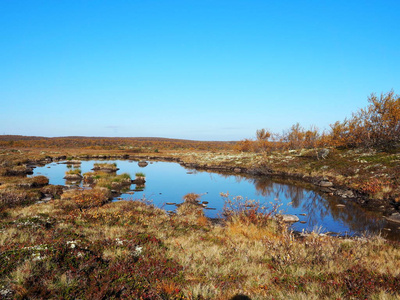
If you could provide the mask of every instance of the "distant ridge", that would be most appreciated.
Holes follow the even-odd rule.
[[[32,136],[14,135],[0,135],[0,140],[3,141],[12,141],[29,140],[47,139],[49,139],[50,138],[38,136]]]
[[[146,141],[153,141],[176,142],[212,142],[225,143],[229,144],[236,143],[236,141],[204,141],[184,139],[169,138],[159,137],[102,137],[80,136],[68,136],[52,137],[34,136],[12,135],[0,135],[0,141],[18,141],[41,140],[51,140],[72,139],[76,139],[76,140],[80,139],[99,140],[123,140]]]

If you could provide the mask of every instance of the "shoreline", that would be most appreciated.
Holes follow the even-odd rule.
[[[30,160],[27,164],[27,168],[31,170],[34,165],[42,165],[53,162],[66,161],[63,163],[68,163],[67,158],[74,162],[77,160],[90,160],[94,159],[105,160],[113,160],[118,159],[123,160],[144,161],[155,161],[174,162],[179,164],[188,169],[193,169],[201,171],[212,172],[233,175],[243,175],[267,177],[280,180],[295,180],[295,184],[311,184],[313,189],[330,196],[336,196],[346,202],[349,201],[369,210],[374,212],[381,213],[386,219],[397,212],[399,207],[395,201],[378,199],[373,198],[359,190],[349,187],[349,185],[336,183],[334,179],[328,177],[323,174],[317,174],[309,175],[305,174],[305,170],[297,170],[297,172],[290,172],[265,164],[261,161],[257,161],[253,166],[249,166],[243,163],[239,163],[241,154],[229,154],[233,161],[224,163],[209,161],[205,160],[205,156],[209,155],[209,152],[197,152],[194,160],[191,154],[176,152],[178,153],[168,153],[163,155],[145,154],[123,154],[119,153],[111,154],[77,154],[72,156],[64,155],[48,155],[44,158]]]

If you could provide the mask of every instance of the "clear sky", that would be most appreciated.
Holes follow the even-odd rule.
[[[372,93],[400,92],[400,1],[312,0],[283,1],[221,0],[129,0],[92,1],[86,0],[44,1],[0,0],[0,134],[52,136],[132,136],[181,138],[201,140],[236,140],[254,137],[256,129],[267,128],[275,132],[281,132],[297,122],[306,127],[314,125],[322,129],[368,105],[368,96]]]

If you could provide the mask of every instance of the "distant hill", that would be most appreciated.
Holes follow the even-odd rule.
[[[227,150],[232,149],[236,143],[235,141],[201,141],[178,139],[155,137],[89,137],[77,136],[55,137],[26,136],[18,135],[0,135],[0,147],[10,148],[8,147],[39,148],[74,148],[97,149],[97,150],[106,149],[124,150],[132,152],[136,152],[157,151],[163,149],[187,149],[210,150]]]
[[[35,140],[54,140],[61,139],[92,140],[123,140],[146,141],[154,141],[177,142],[206,142],[206,143],[210,142],[227,143],[229,144],[236,143],[236,141],[203,141],[183,139],[170,138],[158,137],[101,137],[79,136],[70,136],[52,137],[34,136],[12,135],[0,135],[0,141],[12,141]]]
[[[0,141],[13,141],[30,140],[47,139],[49,138],[37,136],[31,136],[13,135],[0,135]]]

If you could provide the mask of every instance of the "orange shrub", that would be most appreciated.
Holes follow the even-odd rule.
[[[61,199],[66,200],[72,200],[80,209],[98,207],[104,205],[110,199],[111,193],[108,189],[104,188],[93,188],[95,189],[85,190],[80,189],[67,191],[61,196]]]

